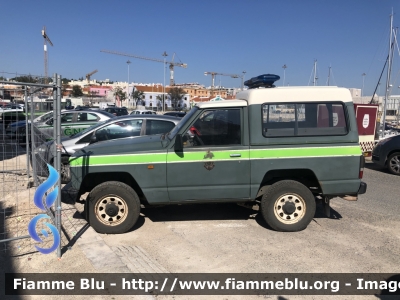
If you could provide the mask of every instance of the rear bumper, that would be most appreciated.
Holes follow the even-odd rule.
[[[339,197],[347,201],[357,201],[358,199],[358,195],[365,194],[367,189],[367,184],[365,182],[361,182],[358,190],[357,194],[347,195],[343,195]]]

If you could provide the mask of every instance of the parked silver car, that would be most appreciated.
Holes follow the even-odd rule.
[[[62,149],[61,178],[63,183],[69,182],[69,157],[77,151],[90,144],[98,142],[122,138],[131,138],[139,136],[161,134],[169,132],[180,120],[180,118],[160,115],[130,115],[113,118],[99,123],[69,137],[66,137],[61,140],[62,144]],[[36,148],[36,162],[42,162],[36,165],[37,174],[44,177],[48,176],[46,164],[53,164],[55,150],[54,142],[50,141]]]
[[[104,111],[87,109],[89,110],[65,110],[61,111],[61,136],[64,137],[77,133],[95,124],[115,117],[113,114]],[[33,120],[36,134],[36,143],[40,140],[52,140],[54,135],[53,130],[53,112],[49,112]],[[18,140],[21,144],[25,144],[26,138],[26,120],[24,119],[23,121],[15,122],[8,125],[6,129],[6,134],[9,138]],[[28,120],[28,133],[30,130],[30,120]],[[31,138],[29,134],[29,139],[31,142]]]

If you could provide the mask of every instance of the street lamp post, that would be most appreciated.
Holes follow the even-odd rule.
[[[365,78],[366,74],[367,73],[363,73],[362,75],[363,81],[362,82],[361,97],[363,97],[364,83]]]
[[[164,113],[165,105],[165,76],[166,60],[166,56],[168,56],[168,55],[165,50],[164,53],[162,55],[164,58],[164,77],[163,92],[163,105],[162,110]]]
[[[130,78],[129,74],[130,76],[129,67],[131,62],[130,61],[130,60],[127,61],[128,69],[128,82],[127,93],[128,103],[130,103],[129,99],[130,101],[129,86],[129,80],[130,80],[129,76]]]
[[[242,78],[241,90],[243,91],[244,89],[244,79],[246,72],[246,71],[241,72],[243,73]]]
[[[284,69],[283,78],[283,82],[282,86],[284,86],[285,82],[285,71],[287,67],[285,63],[282,68]]]

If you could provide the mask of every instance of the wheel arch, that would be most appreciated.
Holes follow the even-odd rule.
[[[308,169],[276,169],[274,170],[270,170],[266,172],[259,186],[256,197],[256,200],[260,200],[264,193],[266,188],[271,185],[279,181],[286,180],[292,180],[297,181],[301,183],[307,187],[314,193],[321,193],[322,189],[320,184],[315,174],[312,170]]]
[[[385,161],[385,165],[387,165],[389,157],[393,154],[396,153],[400,153],[400,149],[395,149],[390,151],[389,151],[386,156]]]
[[[82,181],[80,188],[79,195],[89,192],[95,187],[100,184],[109,181],[118,181],[126,184],[134,189],[137,194],[139,198],[141,203],[147,203],[147,200],[142,190],[135,179],[127,172],[100,172],[98,173],[90,173],[86,175]]]

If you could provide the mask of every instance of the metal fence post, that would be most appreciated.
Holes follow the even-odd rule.
[[[29,122],[27,114],[28,114],[28,98],[27,100],[28,91],[27,93],[28,86],[25,86],[25,91],[24,95],[25,97],[24,102],[25,108],[24,106],[25,114],[25,118],[26,122],[25,131],[26,153],[27,169],[27,173],[28,179],[29,181],[30,171],[30,161],[29,157],[30,155],[29,148],[30,150],[29,141]]]
[[[36,175],[36,160],[35,156],[36,148],[35,134],[34,129],[34,122],[35,108],[33,100],[33,94],[31,94],[30,103],[31,103],[30,116],[30,128],[31,146],[31,150],[30,154],[29,154],[31,158],[33,175],[34,183],[35,188],[39,185],[38,178]]]
[[[57,78],[57,116],[56,139],[56,169],[60,177],[58,181],[58,188],[59,192],[57,196],[56,205],[56,223],[58,232],[61,234],[61,177],[61,146],[62,148],[61,141],[61,97],[62,99],[61,90],[61,75],[58,75]],[[61,238],[60,243],[57,249],[57,257],[60,258],[61,256]]]

